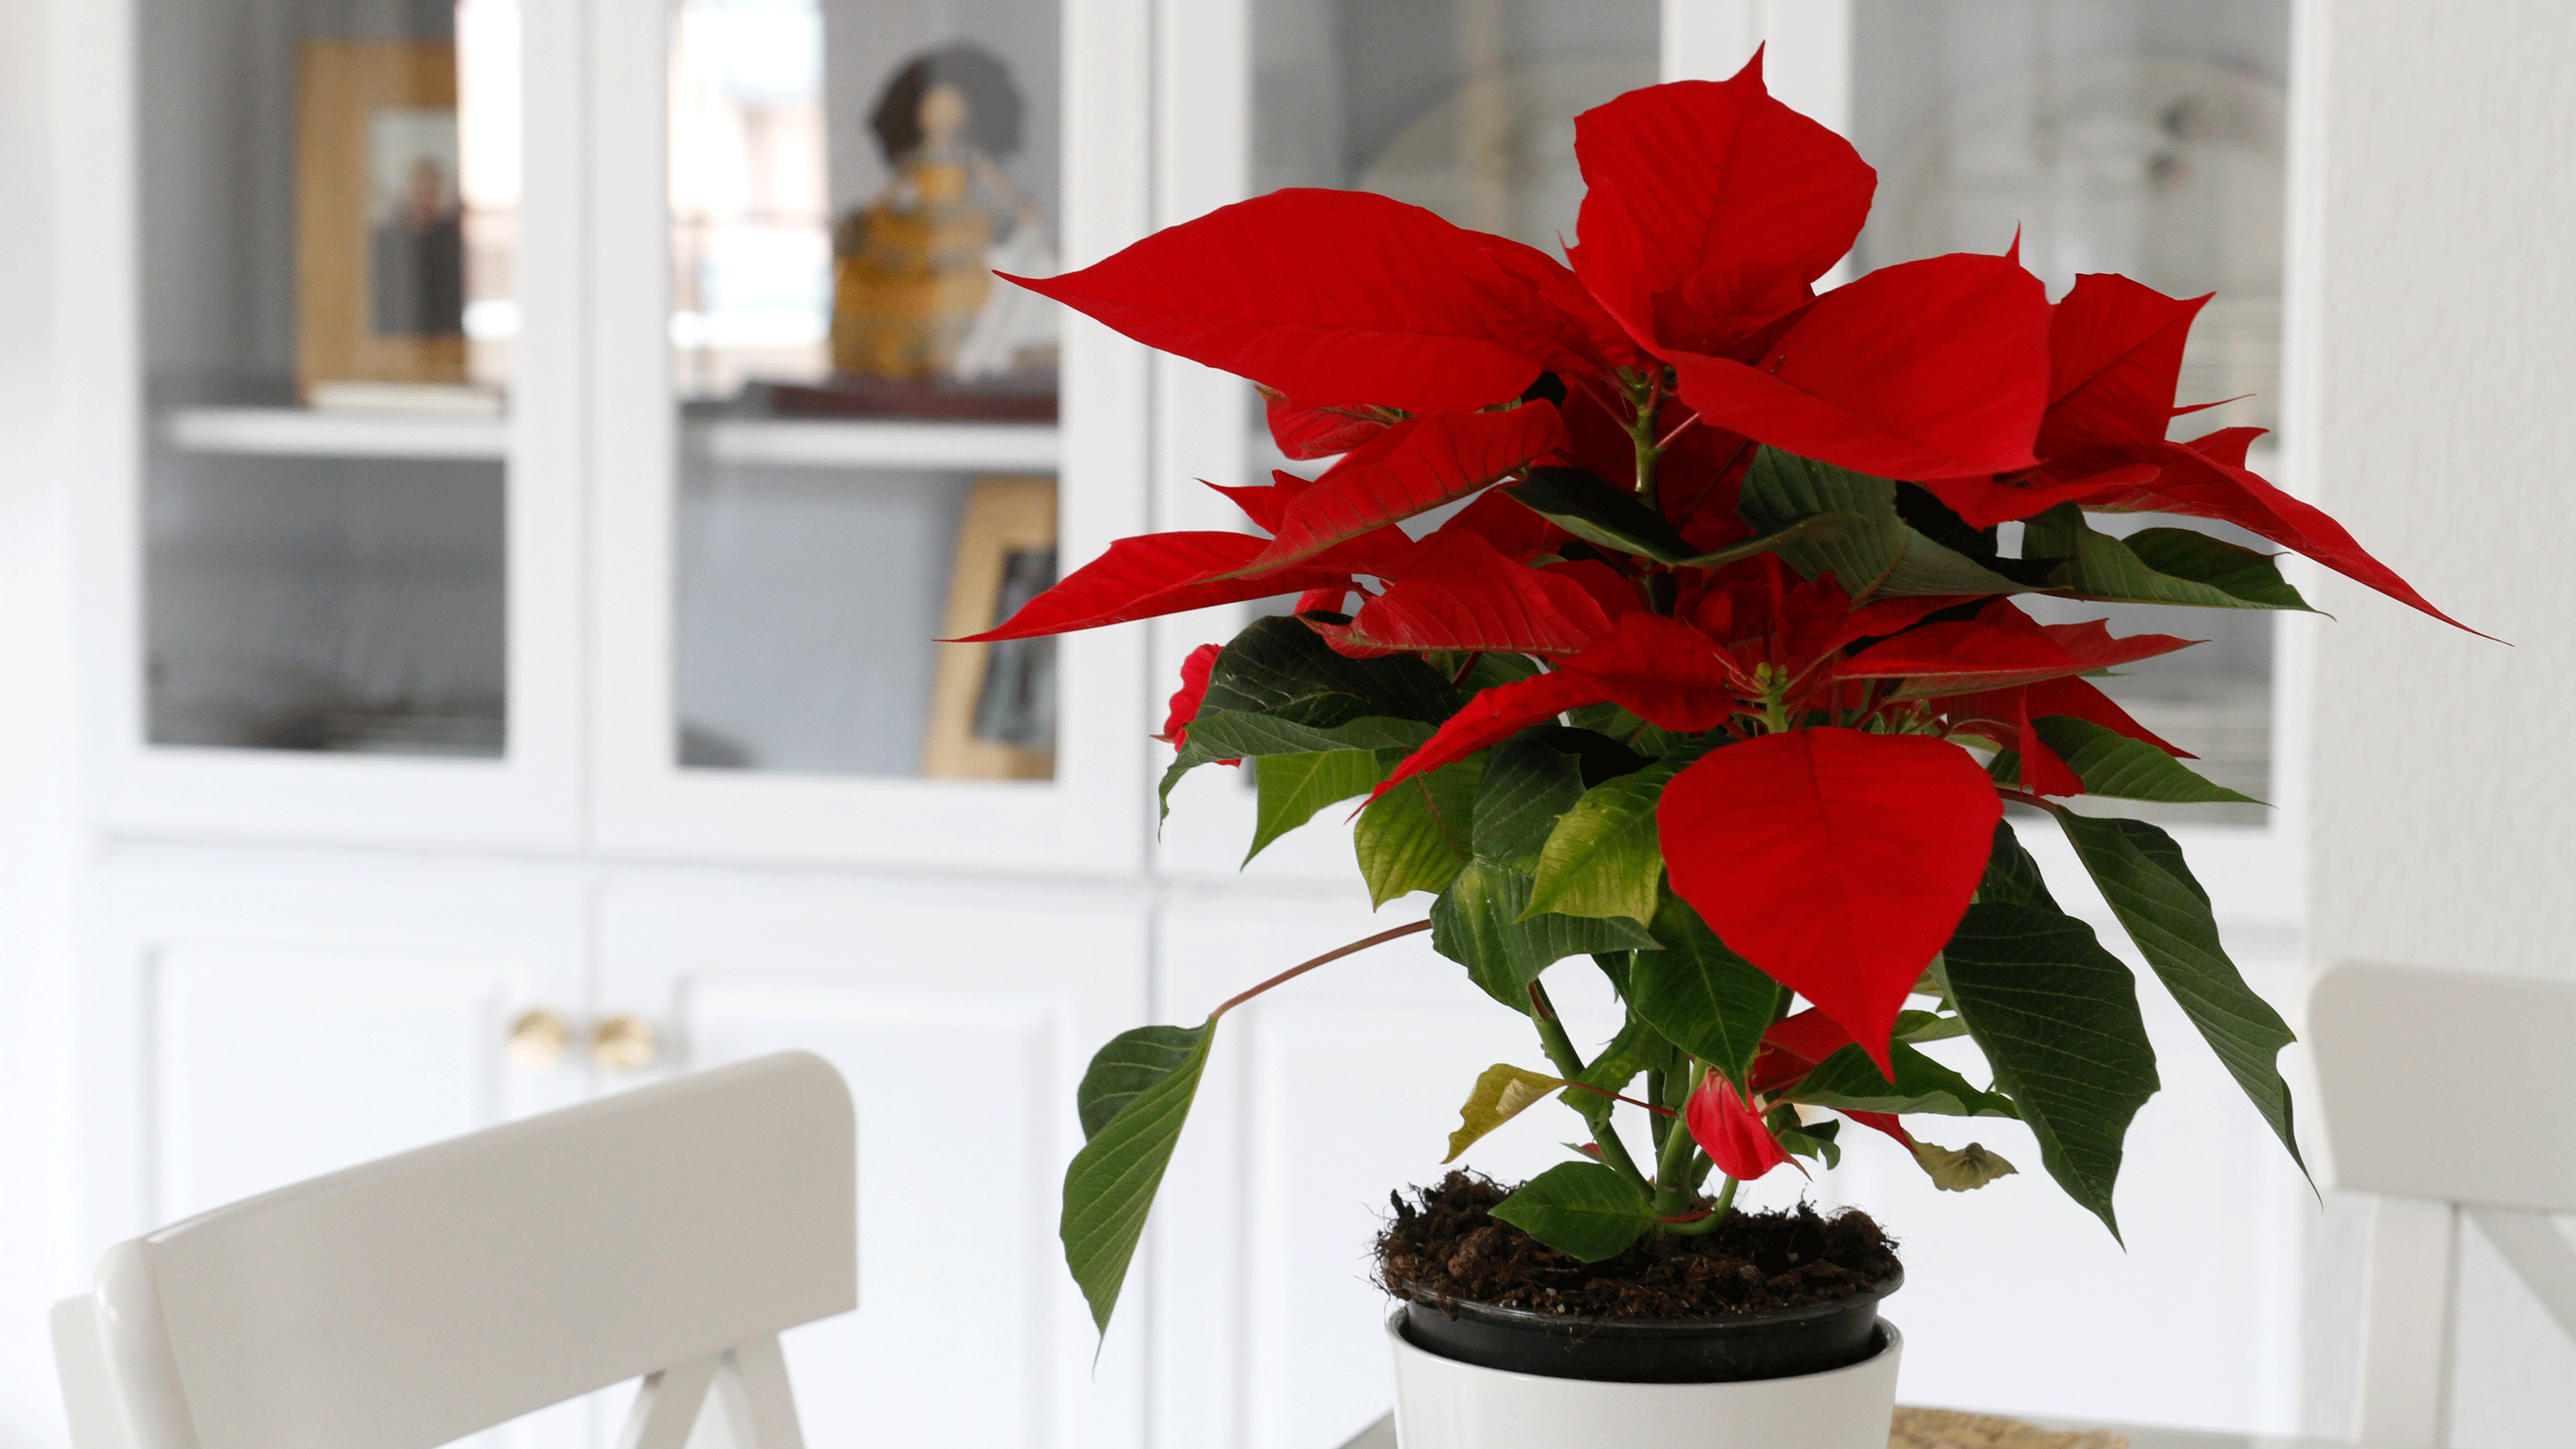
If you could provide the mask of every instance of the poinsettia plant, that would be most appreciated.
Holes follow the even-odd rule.
[[[2015,1117],[2031,1130],[2049,1175],[2116,1234],[2112,1195],[2128,1122],[2159,1083],[2131,971],[2056,901],[2003,815],[2012,800],[2052,817],[2141,954],[2294,1157],[2291,1098],[2275,1059],[2292,1034],[2227,959],[2204,891],[2162,829],[2064,805],[2073,796],[2166,802],[2237,802],[2087,679],[2191,641],[2034,620],[2021,598],[2304,610],[2271,556],[2184,526],[2106,532],[2091,515],[2140,511],[2233,524],[2443,618],[2327,516],[2247,470],[2248,428],[2172,442],[2177,372],[2197,301],[2090,274],[2053,304],[2014,252],[1936,256],[1814,290],[1862,227],[1876,176],[1844,140],[1768,95],[1756,60],[1731,80],[1640,89],[1580,117],[1575,149],[1588,189],[1565,260],[1373,194],[1286,189],[1162,231],[1087,269],[1026,285],[1147,344],[1253,380],[1289,458],[1339,458],[1318,477],[1221,488],[1261,532],[1174,532],[1121,540],[981,639],[1025,638],[1288,594],[1294,606],[1190,657],[1164,736],[1179,750],[1163,785],[1208,762],[1249,762],[1260,799],[1254,851],[1328,806],[1358,798],[1356,861],[1376,904],[1427,892],[1429,917],[1330,953],[1227,1001],[1202,1025],[1131,1030],[1100,1051],[1079,1090],[1086,1141],[1066,1176],[1061,1230],[1070,1266],[1104,1328],[1226,1009],[1329,959],[1422,929],[1475,987],[1531,1021],[1549,1070],[1498,1064],[1474,1085],[1452,1151],[1548,1094],[1582,1116],[1590,1148],[1518,1188],[1494,1213],[1562,1252],[1597,1261],[1649,1234],[1705,1233],[1727,1215],[1737,1186],[1803,1157],[1833,1163],[1845,1119],[1886,1134],[1947,1188],[1968,1189],[2012,1168],[1980,1146],[1949,1150],[1916,1133],[1923,1118]],[[1579,956],[1606,972],[1626,1015],[1616,1037],[1587,1056],[1554,1010],[1545,974]],[[1985,1088],[1920,1048],[1962,1035],[1983,1053]]]

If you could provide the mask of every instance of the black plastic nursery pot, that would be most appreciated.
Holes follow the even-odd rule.
[[[1784,1378],[1838,1368],[1862,1361],[1880,1349],[1879,1301],[1903,1285],[1901,1271],[1879,1283],[1832,1303],[1712,1318],[1626,1319],[1553,1315],[1462,1300],[1405,1302],[1402,1333],[1414,1346],[1452,1360],[1509,1372],[1601,1382],[1702,1383]]]

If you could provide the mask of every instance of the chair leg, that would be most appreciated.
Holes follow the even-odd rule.
[[[773,1333],[740,1344],[726,1352],[716,1386],[734,1449],[804,1449],[786,1367],[777,1337]]]
[[[709,1356],[687,1361],[649,1375],[643,1381],[618,1440],[617,1449],[684,1449],[720,1365],[720,1357]]]
[[[2475,1206],[2467,1211],[2572,1341],[2576,1339],[2576,1252],[2546,1212]]]
[[[2365,1282],[2358,1437],[2364,1442],[2399,1449],[2436,1449],[2448,1433],[2457,1209],[2451,1203],[2380,1195],[2373,1201]]]

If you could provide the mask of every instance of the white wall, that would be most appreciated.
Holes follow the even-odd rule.
[[[70,684],[68,534],[50,430],[54,384],[49,357],[58,301],[50,284],[52,255],[47,66],[50,37],[45,0],[0,0],[0,265],[0,1449],[64,1443],[44,1316],[47,1299],[77,1288],[70,1091],[69,977],[76,853],[75,734]]]
[[[2463,635],[2337,579],[2315,601],[2339,620],[2317,631],[2310,921],[2315,960],[2356,959],[2576,978],[2576,771],[2566,762],[2576,701],[2576,279],[2576,11],[2560,0],[2334,0],[2323,39],[2326,166],[2313,480],[2318,500],[2437,604],[2514,647]],[[2565,1443],[2576,1416],[2576,1353],[2473,1233],[2463,1252],[2463,1311],[2454,1443],[2469,1448]],[[2331,1203],[2311,1261],[2308,1400],[2312,1431],[2350,1432],[2358,1290],[2350,1203]],[[2514,1121],[2535,1103],[2461,1102],[2463,1129],[2494,1134],[2497,1151],[2515,1151]]]

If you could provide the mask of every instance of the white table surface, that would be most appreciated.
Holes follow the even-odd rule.
[[[2129,1437],[2131,1449],[2367,1449],[2345,1441],[2220,1434],[2114,1424],[2080,1424],[2034,1420],[2043,1426],[2056,1429],[2110,1428]],[[1391,1414],[1343,1445],[1343,1449],[1398,1449]]]

